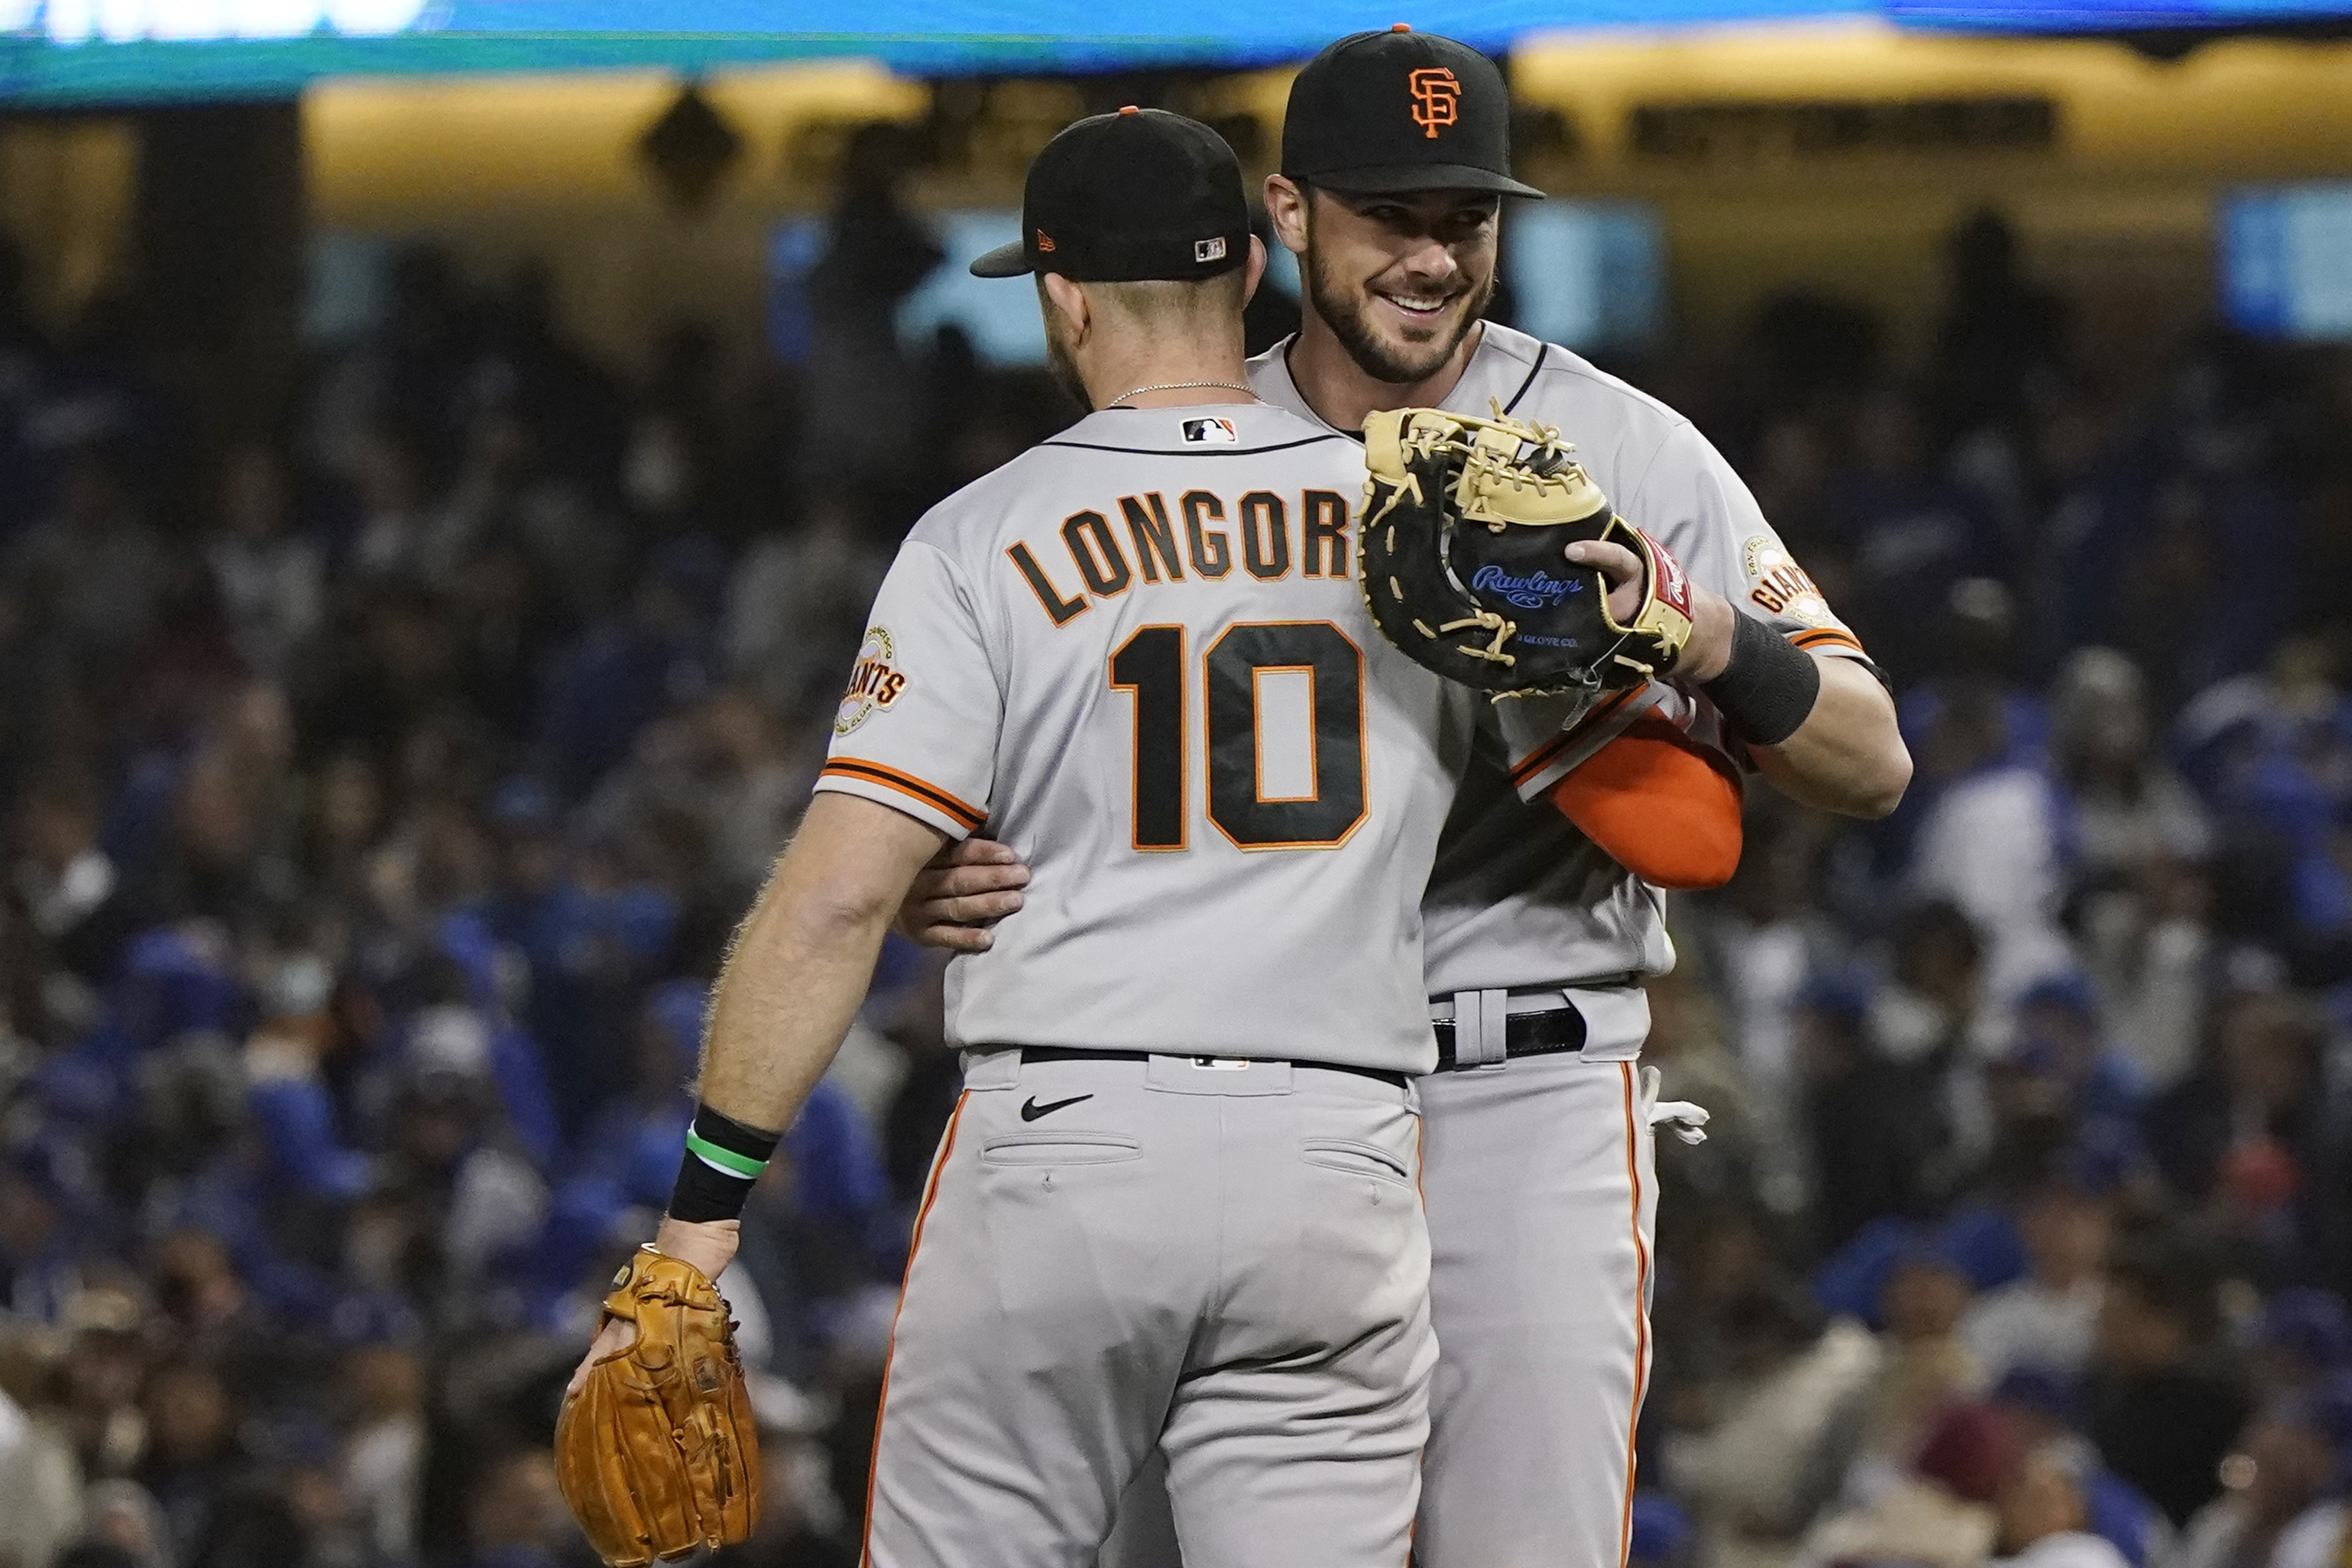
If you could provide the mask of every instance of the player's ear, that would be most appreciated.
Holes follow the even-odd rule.
[[[1253,233],[1250,238],[1242,300],[1244,306],[1251,300],[1263,279],[1266,265],[1266,251],[1263,241]]]
[[[1075,343],[1084,340],[1090,320],[1087,301],[1082,286],[1061,274],[1046,272],[1038,275],[1042,303],[1047,310],[1059,312],[1068,322],[1068,342]]]
[[[1276,238],[1286,248],[1296,254],[1303,254],[1307,247],[1307,194],[1294,182],[1278,174],[1267,175],[1264,188],[1265,205]]]

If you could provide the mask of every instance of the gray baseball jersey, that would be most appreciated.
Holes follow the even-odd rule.
[[[1415,1087],[1316,1063],[1426,1073],[1435,1058],[1421,983],[1418,905],[1482,701],[1405,659],[1375,634],[1355,579],[1351,526],[1364,476],[1357,446],[1279,409],[1255,405],[1098,413],[935,508],[908,537],[880,591],[818,786],[887,804],[957,837],[986,826],[1034,868],[1026,905],[986,953],[956,959],[948,973],[949,1037],[966,1047],[966,1082],[919,1220],[877,1424],[867,1549],[875,1568],[992,1568],[1081,1561],[1102,1538],[1128,1479],[1155,1446],[1166,1453],[1176,1520],[1195,1563],[1346,1568],[1404,1560],[1416,1504],[1432,1364]],[[1559,731],[1560,713],[1514,717],[1527,744]]]
[[[888,804],[958,837],[986,826],[1034,868],[1027,905],[986,953],[955,960],[947,982],[949,1039],[964,1047],[1002,1043],[1312,1060],[1425,1073],[1436,1060],[1422,990],[1419,903],[1481,702],[1398,654],[1373,631],[1355,580],[1351,521],[1362,487],[1361,450],[1331,431],[1262,404],[1099,412],[940,504],[910,533],[880,591],[819,785]],[[1557,715],[1522,720],[1524,738],[1558,731]]]
[[[1497,730],[1485,727],[1442,840],[1423,906],[1426,983],[1432,997],[1475,991],[1570,989],[1595,978],[1665,973],[1675,959],[1663,921],[1663,895],[1619,866],[1539,797],[1571,767],[1659,695],[1654,690],[1598,707],[1513,764]],[[1739,477],[1685,416],[1571,353],[1490,321],[1444,408],[1484,416],[1494,410],[1560,430],[1620,515],[1662,542],[1695,579],[1811,650],[1860,655],[1861,648],[1788,553]],[[1286,342],[1250,362],[1250,382],[1261,397],[1325,428],[1289,375]],[[1637,1049],[1647,1016],[1596,1017],[1592,1055]]]
[[[1455,1010],[1474,1003],[1487,1027],[1496,1007],[1559,1005],[1544,994],[1569,991],[1590,1026],[1586,1048],[1433,1076],[1422,1085],[1426,1139],[1421,1173],[1432,1240],[1431,1316],[1444,1349],[1434,1378],[1413,1558],[1426,1568],[1484,1568],[1510,1562],[1619,1568],[1630,1552],[1635,1429],[1649,1368],[1648,1297],[1655,1195],[1649,1087],[1632,1063],[1648,1026],[1643,991],[1593,982],[1665,970],[1673,962],[1658,894],[1612,861],[1548,805],[1527,805],[1643,712],[1654,710],[1704,741],[1722,744],[1711,710],[1671,688],[1654,686],[1558,720],[1514,702],[1487,709],[1424,901],[1429,994]],[[1672,410],[1559,349],[1490,323],[1446,407],[1484,416],[1492,405],[1563,431],[1622,516],[1658,537],[1697,580],[1811,649],[1860,655],[1719,455]],[[1148,1475],[1129,1491],[1105,1568],[1171,1568],[1178,1557],[1161,1491]],[[1250,366],[1259,395],[1312,419],[1279,347]],[[1506,735],[1552,720],[1546,735]]]
[[[1444,837],[1424,906],[1429,993],[1461,1009],[1470,992],[1571,992],[1591,1029],[1584,1051],[1437,1076],[1426,1085],[1423,1181],[1433,1240],[1432,1308],[1444,1352],[1434,1383],[1415,1557],[1430,1568],[1476,1568],[1508,1561],[1618,1568],[1630,1548],[1633,1438],[1649,1365],[1648,1304],[1654,1192],[1648,1100],[1632,1063],[1648,1029],[1646,997],[1638,988],[1591,983],[1671,967],[1661,895],[1616,865],[1549,806],[1527,804],[1650,706],[1701,739],[1721,742],[1710,709],[1656,686],[1575,716],[1552,741],[1511,762],[1485,729]],[[1465,413],[1504,412],[1561,430],[1621,514],[1661,541],[1696,579],[1811,650],[1859,657],[1861,650],[1785,550],[1740,479],[1684,417],[1568,352],[1490,322],[1445,406]],[[1259,395],[1307,415],[1279,349],[1251,365]]]

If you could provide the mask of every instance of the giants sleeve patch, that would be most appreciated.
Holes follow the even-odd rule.
[[[1811,627],[1833,627],[1841,625],[1811,576],[1792,560],[1776,540],[1759,534],[1746,541],[1742,563],[1750,584],[1749,598],[1767,616],[1782,616]]]
[[[894,643],[887,628],[877,625],[867,629],[854,667],[852,676],[838,710],[834,726],[836,735],[846,736],[863,724],[875,711],[890,709],[904,691],[908,679],[906,673],[896,667]]]

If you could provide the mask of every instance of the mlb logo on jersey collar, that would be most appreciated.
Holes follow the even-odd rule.
[[[1234,444],[1238,441],[1237,428],[1232,421],[1222,417],[1201,417],[1183,420],[1181,426],[1182,437],[1187,444]]]

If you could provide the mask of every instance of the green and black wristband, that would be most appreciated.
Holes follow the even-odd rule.
[[[769,1163],[782,1135],[748,1127],[699,1102],[685,1138],[685,1149],[668,1211],[670,1217],[688,1224],[739,1218],[754,1183]]]

